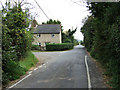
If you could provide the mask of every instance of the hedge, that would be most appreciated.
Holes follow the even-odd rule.
[[[46,45],[46,50],[49,51],[55,51],[68,50],[73,49],[73,44],[71,43],[64,43],[58,44],[52,43],[54,44],[51,43]]]
[[[2,85],[4,85],[8,84],[9,81],[17,79],[22,75],[26,72],[25,71],[24,68],[20,67],[18,63],[20,60],[26,57],[27,53],[31,48],[32,43],[31,38],[32,40],[31,32],[29,30],[30,21],[32,21],[29,18],[28,12],[24,10],[22,10],[22,7],[21,2],[14,2],[17,4],[13,5],[12,5],[10,1],[8,3],[7,0],[4,6],[3,4],[2,11],[2,71]]]
[[[120,86],[120,68],[119,70],[120,62],[120,2],[118,3],[91,3],[89,7],[90,12],[91,10],[92,16],[89,16],[87,20],[85,22],[81,30],[84,36],[84,42],[85,46],[90,53],[93,58],[94,58],[101,63],[101,65],[105,70],[104,74],[110,77],[110,79],[107,83],[113,88],[117,88],[115,89],[119,90]],[[118,13],[115,13],[116,12]]]
[[[39,45],[32,45],[31,50],[41,50]]]

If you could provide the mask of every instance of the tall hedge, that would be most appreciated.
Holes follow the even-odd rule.
[[[19,60],[21,60],[21,58],[25,57],[26,53],[31,49],[31,35],[29,31],[28,30],[30,20],[28,18],[28,14],[27,12],[22,10],[21,3],[16,3],[16,5],[14,6],[9,6],[11,5],[10,2],[6,2],[5,7],[3,5],[2,14],[2,25],[3,23],[2,28],[2,62],[3,84],[9,83],[8,82],[8,81],[16,79],[20,77],[20,75],[24,74],[24,68],[20,67],[18,63]]]
[[[92,15],[93,16],[89,16],[87,20],[85,21],[84,25],[81,30],[84,36],[84,40],[85,46],[89,52],[90,52],[92,56],[98,60],[106,70],[105,74],[111,77],[111,79],[109,83],[113,88],[119,88],[120,86],[120,71],[119,67],[120,63],[120,2],[116,3],[93,3],[93,2],[88,5],[90,11]]]

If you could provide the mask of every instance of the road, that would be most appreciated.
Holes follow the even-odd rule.
[[[66,51],[54,52],[33,52],[37,58],[42,60],[45,63],[41,66],[39,66],[31,72],[30,73],[30,74],[18,83],[12,86],[12,88],[88,88],[88,80],[85,63],[85,55],[87,55],[87,54],[84,47],[80,45],[76,46],[75,46],[73,50]],[[93,63],[91,63],[91,65],[89,65],[91,73],[90,72],[91,78],[92,87],[96,87],[105,88],[106,86],[104,85],[102,77],[98,71],[92,72],[93,70],[91,69],[97,70],[96,67],[93,67],[94,66]],[[90,62],[88,63],[92,62],[91,60],[87,61]],[[91,66],[92,64],[92,67]],[[98,76],[95,76],[96,75]]]

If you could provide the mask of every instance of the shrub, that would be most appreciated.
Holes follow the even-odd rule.
[[[120,71],[119,67],[120,63],[120,15],[120,3],[91,3],[91,6],[89,7],[89,11],[90,9],[93,16],[88,17],[88,18],[85,22],[82,28],[82,32],[84,36],[85,47],[86,47],[89,52],[90,52],[92,57],[96,58],[106,70],[105,74],[112,78],[111,79],[109,82],[109,83],[113,88],[117,88],[117,90],[120,86],[119,81],[120,83]],[[114,13],[116,9],[117,12],[119,11],[119,13],[115,13]]]
[[[3,78],[2,82],[4,85],[8,83],[8,81],[14,80],[18,78],[25,73],[26,70],[20,66],[18,62],[23,58],[26,57],[27,51],[29,51],[31,48],[32,43],[31,40],[31,34],[29,30],[30,21],[28,13],[28,11],[22,10],[22,7],[20,2],[15,2],[16,4],[12,6],[10,2],[6,2],[5,7],[3,4],[2,11],[2,80]]]
[[[49,51],[55,51],[68,50],[73,48],[73,44],[69,43],[56,44],[54,43],[52,44],[47,44],[46,46],[46,50]]]
[[[32,54],[33,53],[29,51],[28,53],[27,51],[26,57],[19,61],[13,61],[15,60],[11,59],[12,57],[6,62],[7,66],[2,70],[2,83],[3,85],[7,85],[9,82],[10,81],[15,80],[20,78],[20,76],[25,74],[26,72],[27,71],[38,62],[37,58]],[[2,56],[4,57],[6,55],[8,55],[6,54],[4,55]]]
[[[32,45],[31,50],[41,50],[39,45]]]
[[[19,63],[12,60],[8,60],[7,65],[5,69],[2,73],[2,84],[4,85],[8,83],[9,81],[18,79],[19,77],[20,79],[20,76],[25,74],[26,69],[19,66]]]

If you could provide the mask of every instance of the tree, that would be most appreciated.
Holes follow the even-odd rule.
[[[51,19],[46,22],[42,22],[42,24],[60,24],[62,23],[58,20],[53,20]]]
[[[3,22],[2,29],[2,60],[2,65],[3,83],[4,84],[8,83],[8,81],[17,79],[18,78],[25,73],[25,69],[21,67],[20,66],[18,62],[21,58],[25,57],[26,53],[30,50],[31,46],[31,35],[29,31],[29,29],[30,21],[29,16],[27,11],[23,11],[22,9],[21,2],[17,3],[16,1],[14,6],[10,6],[10,2],[6,2],[5,8],[3,5],[2,14],[2,24]]]
[[[116,3],[107,3],[109,2],[101,3],[97,2],[88,3],[91,4],[88,6],[90,11],[91,11],[92,15],[93,16],[88,17],[88,18],[84,24],[81,31],[82,32],[84,36],[84,40],[85,46],[89,52],[90,52],[92,56],[98,60],[106,70],[107,76],[108,74],[111,78],[111,81],[109,82],[111,86],[115,88],[119,88],[120,86],[119,82],[120,80],[120,74],[119,76],[120,69],[118,69],[118,67],[120,63],[120,54],[117,53],[120,53],[120,44],[119,46],[120,40],[120,16],[119,18],[120,12],[120,2]]]
[[[82,32],[84,36],[84,40],[85,46],[89,52],[91,50],[93,43],[94,36],[96,23],[95,24],[95,20],[93,16],[89,16],[87,20],[84,22],[84,26],[81,28],[81,32]]]
[[[63,34],[64,35],[63,38],[63,43],[73,43],[74,45],[78,44],[77,40],[74,38],[73,34],[76,32],[77,28],[74,30],[72,30],[70,29]]]

